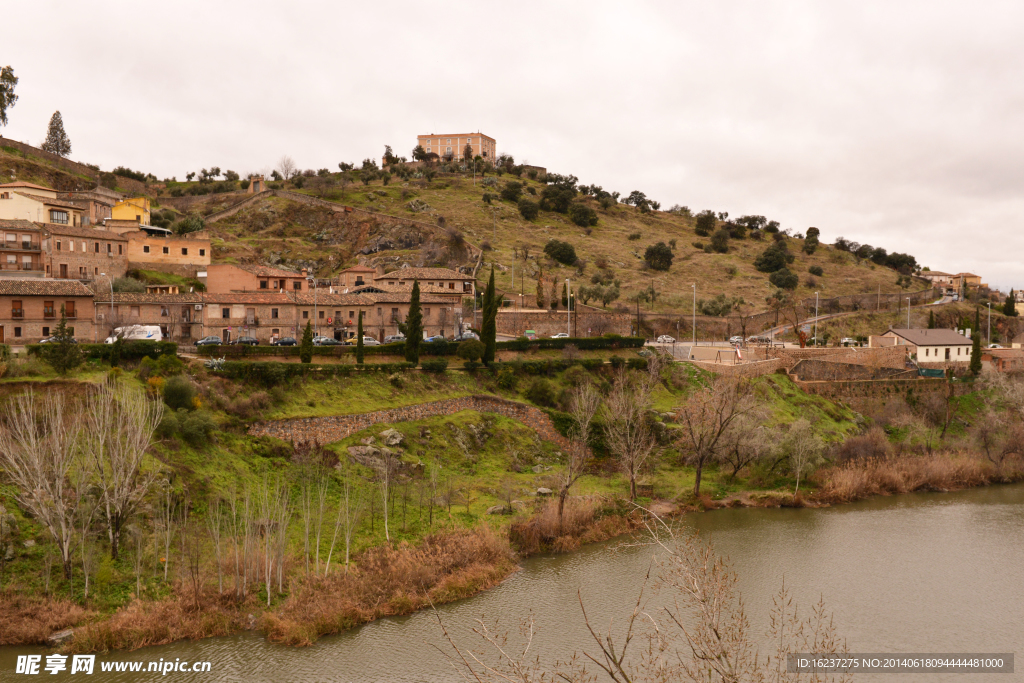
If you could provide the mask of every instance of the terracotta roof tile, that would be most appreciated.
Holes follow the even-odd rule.
[[[290,271],[259,264],[213,264],[208,268],[231,266],[251,273],[260,277],[283,277],[298,278],[305,277],[299,272]]]
[[[64,208],[78,209],[79,207],[71,201],[59,200],[23,192],[16,192],[14,193],[34,200],[49,206]]]
[[[113,297],[113,303],[203,303],[203,296],[199,293],[179,293],[175,294],[165,293],[142,293],[114,292]],[[97,303],[105,302],[110,304],[111,298],[109,290],[105,293],[101,290],[94,295]]]
[[[403,268],[374,277],[375,280],[388,279],[414,279],[418,280],[425,279],[433,279],[460,280],[471,281],[476,279],[471,275],[462,273],[446,268]]]
[[[956,346],[971,345],[973,341],[953,330],[943,329],[892,329],[892,333],[899,336],[917,346]]]
[[[0,184],[0,189],[7,188],[26,188],[56,192],[53,189],[30,183],[19,181],[8,183]]]
[[[247,303],[256,304],[280,304],[285,305],[294,303],[288,294],[276,292],[230,292],[228,293],[202,293],[203,301],[210,305],[225,304],[243,304]]]
[[[39,231],[41,226],[33,222],[22,219],[0,219],[0,228],[15,230],[30,230]]]
[[[51,234],[80,237],[102,240],[127,242],[129,240],[122,235],[112,231],[94,229],[86,227],[65,225],[47,224],[43,227]]]
[[[299,305],[315,305],[317,304],[325,306],[334,305],[363,305],[367,306],[373,304],[374,300],[359,294],[347,293],[329,293],[321,291],[315,293],[309,292],[293,293],[288,295]]]
[[[78,280],[72,280],[32,278],[23,278],[19,279],[0,279],[0,295],[15,296],[73,296],[92,297],[94,293]]]

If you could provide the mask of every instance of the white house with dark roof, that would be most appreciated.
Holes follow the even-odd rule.
[[[953,330],[945,329],[891,329],[882,335],[871,338],[872,345],[883,346],[893,345],[906,347],[908,355],[914,356],[920,365],[955,363],[960,362],[965,363],[970,361],[972,346],[971,339]]]

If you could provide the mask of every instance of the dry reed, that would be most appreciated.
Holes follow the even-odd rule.
[[[74,626],[89,617],[92,613],[67,600],[58,600],[20,595],[12,591],[5,591],[0,597],[0,646],[9,645],[21,645],[44,644],[49,636],[54,632]]]

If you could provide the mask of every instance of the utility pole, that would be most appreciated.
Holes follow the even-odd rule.
[[[988,302],[988,328],[987,341],[990,345],[992,343],[991,336],[991,302]]]
[[[570,337],[572,336],[571,323],[572,301],[571,294],[571,283],[569,278],[566,278],[567,288],[567,299],[566,303],[567,311],[567,333]]]
[[[695,283],[692,283],[693,295],[693,301],[692,324],[692,346],[695,347],[696,345],[696,326],[695,322],[696,308],[696,287]]]
[[[312,278],[308,278],[306,283],[312,284],[314,291],[314,322],[318,323],[315,325],[316,332],[315,336],[319,336],[319,329],[317,301],[318,301],[317,292],[317,285],[315,276]]]
[[[907,312],[908,318],[907,327],[908,331],[911,327],[910,315],[911,313],[911,297],[907,297],[908,303],[908,308]]]
[[[818,313],[819,307],[819,293],[817,292],[815,293],[816,299],[815,313],[814,328],[814,346],[818,347],[817,332]]]

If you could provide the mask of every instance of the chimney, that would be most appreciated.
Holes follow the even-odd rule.
[[[375,275],[378,276],[383,276],[385,273],[384,266],[382,265],[377,265],[375,271]]]
[[[306,268],[302,268],[301,270],[301,274],[303,277],[307,277],[308,271]]]

